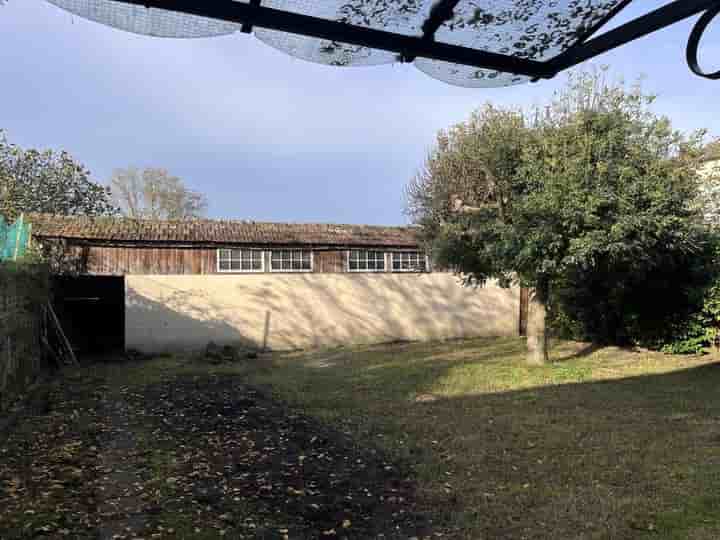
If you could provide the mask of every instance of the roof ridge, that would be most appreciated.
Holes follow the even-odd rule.
[[[170,224],[207,223],[251,225],[309,226],[334,227],[360,227],[392,229],[402,229],[415,228],[416,226],[411,224],[405,225],[385,225],[354,223],[320,222],[286,221],[267,221],[233,218],[196,218],[181,220],[183,219],[163,219],[137,218],[126,216],[98,215],[71,215],[57,214],[42,212],[28,212],[26,216],[37,216],[47,219],[63,219],[67,220],[76,219],[84,219],[93,220],[97,219],[123,221],[137,223],[148,223],[153,225]]]
[[[217,220],[211,219],[183,220],[160,220],[134,219],[121,216],[66,216],[38,213],[28,213],[28,219],[33,225],[34,235],[38,237],[131,242],[199,243],[212,244],[296,245],[357,246],[383,246],[410,247],[418,245],[417,228],[413,226],[390,226],[355,224],[274,222],[260,222],[244,220]]]

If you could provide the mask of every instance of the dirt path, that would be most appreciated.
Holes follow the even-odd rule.
[[[24,418],[0,445],[0,538],[96,538],[111,540],[150,538],[237,538],[241,539],[382,538],[389,539],[430,538],[432,525],[418,510],[412,476],[374,449],[360,447],[347,435],[328,428],[247,385],[237,377],[182,377],[142,387],[119,387],[112,381],[78,375],[53,384],[48,413]]]
[[[142,487],[148,479],[145,468],[139,458],[143,453],[138,444],[138,426],[134,425],[131,407],[125,398],[126,390],[111,392],[108,398],[103,400],[98,410],[98,416],[104,420],[105,429],[99,441],[98,468],[99,476],[96,487],[96,497],[98,501],[98,540],[110,540],[140,534],[147,524],[147,513],[143,503],[144,493]]]

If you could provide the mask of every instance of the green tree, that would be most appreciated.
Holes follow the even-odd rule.
[[[198,218],[204,216],[207,206],[207,201],[205,196],[186,187],[181,179],[171,175],[165,169],[147,168],[140,170],[133,168],[115,170],[111,182],[113,198],[125,215],[134,219],[171,220],[185,220]]]
[[[623,280],[649,274],[702,249],[703,233],[696,206],[697,170],[701,133],[688,138],[673,130],[668,119],[654,115],[649,109],[654,97],[645,95],[640,88],[607,83],[602,72],[573,74],[567,86],[547,107],[539,107],[527,112],[486,107],[461,124],[438,136],[438,145],[408,189],[410,214],[423,230],[439,263],[462,273],[468,283],[482,283],[493,277],[503,285],[518,284],[532,288],[528,326],[528,364],[540,364],[548,361],[546,319],[553,291],[585,279]]]
[[[116,210],[111,201],[108,188],[93,182],[87,169],[66,152],[57,152],[50,150],[23,149],[16,145],[9,143],[3,132],[0,130],[0,214],[13,221],[21,212],[39,212],[66,215],[103,215],[114,214]]]

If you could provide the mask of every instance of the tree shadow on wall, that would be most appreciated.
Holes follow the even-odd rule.
[[[129,281],[127,289],[127,309],[134,339],[158,349],[163,341],[178,348],[211,341],[223,344],[238,344],[286,350],[398,341],[435,340],[492,335],[507,335],[515,329],[518,310],[516,295],[510,292],[484,293],[481,303],[457,282],[443,281],[441,287],[421,275],[390,279],[379,279],[370,275],[323,279],[310,275],[253,276],[228,281],[228,288],[209,292],[200,279],[179,284],[163,278],[144,278],[153,291],[151,299],[141,293]]]
[[[403,284],[398,281],[377,281],[374,276],[358,274],[348,279],[353,291],[332,289],[310,275],[297,276],[297,286],[274,286],[270,282],[256,293],[262,298],[276,324],[271,326],[270,337],[272,342],[285,343],[288,349],[401,341],[434,340],[473,337],[479,334],[492,335],[507,335],[507,330],[497,321],[517,318],[519,309],[507,291],[501,295],[484,295],[481,304],[470,301],[464,288],[458,283],[453,287],[437,288],[422,279],[423,274],[402,276]],[[281,317],[283,325],[277,324]]]
[[[126,294],[126,309],[133,314],[132,331],[135,342],[139,341],[147,352],[176,352],[191,344],[196,348],[201,344],[212,342],[219,344],[247,348],[254,348],[263,345],[243,334],[238,329],[217,315],[211,308],[205,307],[193,301],[194,295],[190,292],[177,289],[162,301],[154,300],[139,294],[128,286]],[[184,306],[184,309],[174,309],[170,306]],[[131,341],[127,346],[133,348],[136,344]],[[175,338],[169,340],[168,335]]]

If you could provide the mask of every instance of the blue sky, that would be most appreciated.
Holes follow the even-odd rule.
[[[284,221],[403,224],[403,188],[431,149],[437,131],[461,120],[482,103],[529,105],[546,101],[565,78],[504,89],[461,89],[435,81],[407,65],[338,69],[292,59],[243,34],[203,40],[163,40],[125,33],[76,18],[41,0],[10,0],[0,8],[0,124],[12,141],[27,147],[65,149],[89,167],[97,181],[107,182],[115,168],[130,166],[165,167],[208,196],[210,217]],[[669,116],[677,127],[688,131],[702,126],[720,135],[720,83],[695,78],[685,66],[684,49],[692,25],[688,21],[603,56],[602,62],[629,80],[643,73],[646,89],[660,94],[655,109]],[[720,66],[720,32],[714,29],[705,37],[703,57]],[[623,16],[624,20],[665,3],[657,0],[636,0]]]

